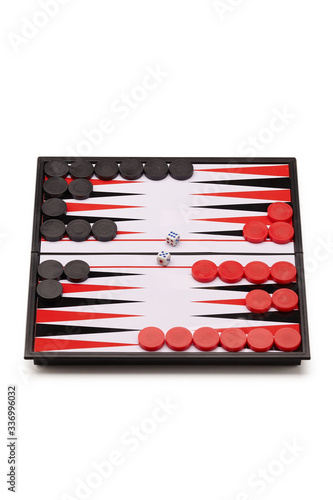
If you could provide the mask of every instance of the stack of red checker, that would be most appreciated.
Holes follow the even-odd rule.
[[[268,219],[272,222],[268,228],[262,221],[251,221],[244,225],[243,230],[243,235],[246,240],[252,243],[262,243],[269,237],[274,243],[281,244],[289,243],[293,238],[294,234],[294,230],[291,223],[293,212],[291,206],[283,202],[274,202],[268,208],[267,213]]]

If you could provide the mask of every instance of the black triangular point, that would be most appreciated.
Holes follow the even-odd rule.
[[[90,271],[89,276],[89,278],[111,277],[131,276],[140,276],[144,274],[140,273],[132,273],[122,272],[96,271]]]
[[[243,234],[242,230],[230,230],[228,231],[217,231],[199,232],[191,232],[191,234],[200,234],[207,235],[226,236],[235,236],[242,237],[243,235]]]
[[[217,205],[192,206],[191,208],[204,209],[230,210],[244,211],[255,212],[267,212],[268,207],[271,203],[269,202],[267,203],[253,203],[239,204]],[[286,202],[287,204],[292,205],[290,202]]]
[[[299,323],[300,319],[299,311],[297,310],[287,313],[282,313],[277,311],[269,312],[263,314],[247,313],[240,313],[216,314],[204,315],[193,315],[193,317],[211,318],[222,319],[243,319],[249,321],[258,321],[280,323]]]
[[[121,333],[125,332],[138,331],[133,329],[104,328],[96,327],[90,327],[75,325],[49,324],[36,324],[36,337],[40,337],[64,335],[97,334],[106,333]]]
[[[280,188],[287,189],[291,186],[290,178],[284,178],[251,179],[223,180],[219,180],[195,181],[195,183],[202,184],[228,185],[247,186],[273,188]]]
[[[51,306],[52,308],[73,307],[91,306],[104,305],[112,305],[123,304],[138,303],[143,301],[124,300],[108,299],[93,298],[83,297],[68,297],[64,296]],[[50,306],[49,302],[44,300],[39,299],[38,304],[38,309],[48,309]]]
[[[124,218],[118,217],[95,216],[90,216],[82,215],[82,219],[86,220],[87,222],[92,223],[96,222],[97,220],[110,218],[111,219],[115,222],[133,222],[144,221],[145,219]],[[73,220],[77,220],[80,216],[65,216],[62,221],[66,224],[67,224]],[[98,211],[95,211],[96,214],[98,214]]]
[[[145,193],[132,193],[112,192],[94,191],[90,194],[89,198],[111,197],[127,196],[129,196],[127,197],[134,196],[142,195]],[[66,199],[70,199],[72,198],[71,195],[66,195]]]

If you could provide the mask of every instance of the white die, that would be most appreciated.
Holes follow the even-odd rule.
[[[167,236],[166,238],[166,242],[171,245],[174,246],[175,246],[179,243],[180,239],[180,235],[175,232],[171,231],[170,231]]]
[[[160,251],[157,256],[157,260],[158,264],[162,266],[166,266],[170,263],[171,257],[170,253],[164,251]]]

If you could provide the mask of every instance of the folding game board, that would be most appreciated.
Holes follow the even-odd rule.
[[[91,363],[122,364],[181,363],[204,364],[300,364],[301,360],[310,360],[296,163],[294,158],[86,158],[40,157],[38,161],[28,306],[25,357],[39,364]],[[159,251],[172,254],[169,265],[161,266],[156,257]],[[166,236],[171,230],[180,235],[180,242],[174,246],[166,243]]]

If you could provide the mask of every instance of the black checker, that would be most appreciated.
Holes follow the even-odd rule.
[[[105,181],[114,179],[118,174],[119,173],[118,164],[115,160],[111,160],[105,159],[97,162],[95,166],[95,173],[96,177],[100,179]]]
[[[50,177],[44,182],[43,187],[45,193],[51,197],[55,197],[60,198],[64,196],[68,188],[68,184],[67,184],[66,180],[61,177]]]
[[[74,161],[71,165],[69,169],[71,175],[73,179],[89,179],[93,176],[94,170],[92,163],[86,160],[77,160],[79,161]]]
[[[82,219],[75,219],[70,222],[67,226],[66,231],[69,238],[73,241],[80,242],[84,241],[88,239],[91,233],[91,225],[86,220]]]
[[[51,301],[59,299],[62,297],[63,288],[61,284],[61,283],[58,282],[60,281],[47,279],[39,283],[37,287],[37,293],[40,298]]]
[[[165,161],[158,159],[153,159],[147,161],[144,167],[144,172],[147,178],[157,181],[157,180],[161,180],[167,177],[169,171],[167,163]]]
[[[63,268],[62,264],[58,261],[49,259],[43,262],[38,266],[38,272],[39,276],[43,279],[52,280],[59,280],[61,277],[63,273]]]
[[[93,190],[93,185],[89,180],[85,179],[76,179],[69,183],[69,184],[68,188],[69,192],[73,197],[75,199],[81,200],[89,198],[89,197]]]
[[[90,270],[90,268],[88,264],[84,261],[80,260],[75,260],[68,262],[65,266],[64,271],[68,281],[74,282],[75,283],[79,283],[84,281],[88,278]]]
[[[120,174],[124,179],[129,180],[135,180],[139,178],[143,175],[143,166],[142,164],[139,160],[132,158],[128,159],[124,159],[121,163],[119,169]]]
[[[68,174],[69,170],[69,166],[66,161],[62,160],[57,160],[53,161],[50,161],[45,164],[44,169],[45,174],[49,177],[66,177]]]
[[[98,240],[104,242],[113,240],[116,236],[117,234],[117,225],[110,219],[100,219],[93,224],[92,229],[93,236]]]
[[[44,215],[54,218],[55,217],[61,217],[67,214],[67,206],[65,202],[61,199],[59,198],[50,198],[43,203],[42,207],[42,211]]]
[[[192,177],[193,173],[193,166],[191,162],[186,160],[179,159],[177,160],[173,160],[170,164],[169,169],[170,176],[177,180],[186,180]]]
[[[57,219],[50,219],[46,221],[41,225],[40,231],[42,235],[47,241],[51,241],[53,242],[61,240],[64,237],[66,230],[65,224],[61,221]]]

